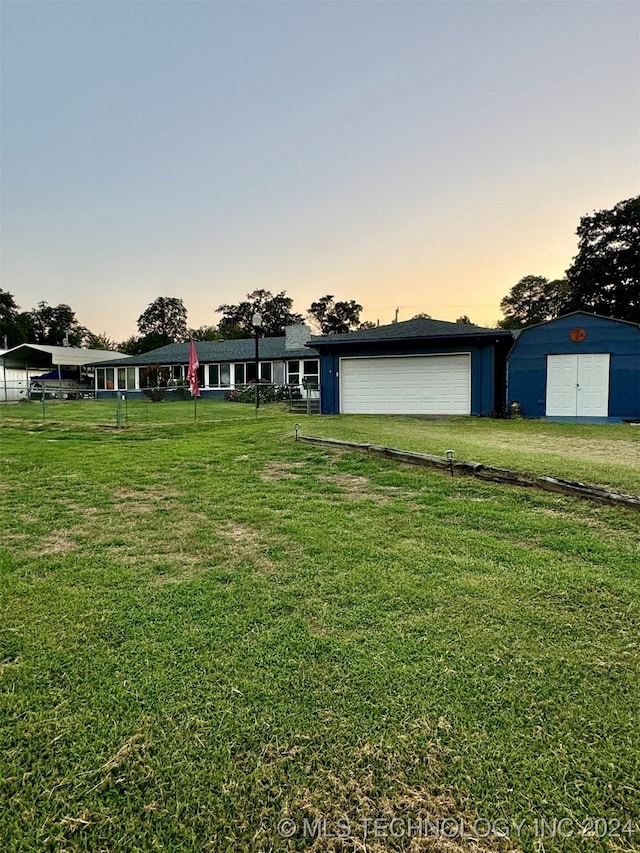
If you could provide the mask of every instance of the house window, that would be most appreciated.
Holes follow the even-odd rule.
[[[300,384],[300,362],[297,360],[292,360],[287,362],[287,380],[288,384]]]
[[[319,361],[316,359],[312,360],[305,360],[303,363],[303,379],[314,380],[317,384],[319,377]]]
[[[255,361],[241,363],[234,364],[235,385],[251,384],[256,382],[256,365]],[[260,380],[266,382],[272,382],[272,362],[260,362]]]
[[[96,372],[97,378],[97,390],[103,390],[106,388],[105,379],[105,368],[97,368]]]
[[[110,390],[114,390],[114,368],[105,368],[105,385],[106,389]]]
[[[126,390],[126,368],[122,367],[117,369],[117,386],[118,390]]]
[[[230,364],[212,364],[208,366],[209,372],[209,387],[230,387]]]
[[[272,362],[260,362],[260,379],[265,382],[272,383]]]
[[[171,378],[174,380],[178,380],[183,378],[183,367],[180,365],[173,365],[171,369]]]
[[[291,360],[287,362],[287,378],[288,384],[301,384],[303,379],[308,380],[317,384],[319,380],[319,362],[316,358],[311,360]]]
[[[126,368],[127,380],[127,388],[130,390],[136,390],[136,367],[130,367]]]

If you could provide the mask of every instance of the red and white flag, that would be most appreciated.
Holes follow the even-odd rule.
[[[189,383],[191,396],[196,397],[200,397],[200,389],[199,389],[197,372],[199,365],[197,354],[193,338],[190,343],[190,350],[188,370],[187,375],[187,379]]]

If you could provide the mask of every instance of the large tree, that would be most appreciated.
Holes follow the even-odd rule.
[[[39,302],[35,308],[30,311],[20,311],[12,294],[0,289],[0,346],[4,343],[5,335],[9,348],[25,342],[50,345],[63,345],[65,342],[74,347],[87,346],[93,334],[78,322],[74,312],[69,305],[63,304],[52,306],[44,301]]]
[[[138,319],[137,324],[140,335],[155,345],[141,351],[145,351],[174,342],[181,342],[188,339],[187,320],[187,311],[181,298],[159,297],[152,302]]]
[[[325,335],[346,333],[360,327],[360,314],[363,306],[352,300],[335,302],[333,295],[326,295],[312,303],[308,311],[308,317],[320,332]]]
[[[254,333],[252,319],[257,312],[262,318],[262,334],[267,337],[275,337],[284,335],[286,326],[302,323],[304,319],[301,315],[292,311],[293,300],[283,291],[275,295],[263,289],[259,289],[247,294],[247,299],[236,305],[226,304],[220,305],[216,310],[223,315],[219,325],[219,330],[221,337],[226,338],[251,337]]]
[[[25,314],[21,315],[24,323],[29,325],[28,334],[29,340],[34,343],[50,345],[62,345],[66,343],[73,347],[80,347],[85,345],[91,333],[87,328],[81,325],[76,318],[75,313],[66,303],[52,306],[42,300],[35,308]]]
[[[20,321],[22,316],[13,296],[10,292],[0,289],[0,348],[4,348],[6,342],[7,348],[11,348],[25,342],[27,338],[24,327],[24,323]]]
[[[555,318],[563,311],[567,296],[567,282],[563,280],[550,281],[545,277],[537,275],[527,275],[512,287],[508,295],[503,298],[499,306],[505,316],[498,324],[501,329],[517,329],[549,320]]]
[[[583,310],[620,319],[640,322],[640,195],[617,203],[612,209],[598,211],[582,217],[576,233],[579,237],[578,252],[567,272],[569,287],[569,297],[565,306],[567,310]]]

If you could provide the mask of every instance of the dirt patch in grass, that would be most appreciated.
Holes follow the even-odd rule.
[[[331,483],[340,488],[342,499],[348,501],[369,500],[381,505],[387,504],[390,500],[390,496],[379,490],[374,487],[368,478],[346,473],[341,474],[323,475],[319,475],[318,479]],[[385,487],[391,489],[396,487]]]
[[[231,558],[238,561],[250,561],[261,571],[270,572],[274,570],[276,565],[266,552],[270,544],[265,542],[260,532],[249,524],[230,521],[221,525],[219,529],[225,540],[224,549]]]
[[[139,489],[117,489],[112,493],[114,498],[119,505],[119,510],[126,512],[134,511],[136,514],[153,512],[164,504],[170,502],[174,499],[182,497],[182,493],[178,491],[157,486],[153,486]]]
[[[301,790],[299,806],[311,827],[317,821],[327,821],[326,825],[349,833],[348,848],[342,838],[317,837],[308,849],[314,853],[344,853],[345,849],[361,850],[370,853],[387,853],[393,851],[447,853],[494,853],[520,850],[506,839],[477,837],[486,833],[486,822],[480,822],[477,835],[469,831],[474,819],[460,813],[453,798],[445,794],[434,794],[425,788],[399,785],[393,793],[383,794],[378,791],[372,771],[368,771],[353,778],[328,777],[326,792],[319,796],[317,791]]]
[[[353,753],[352,766],[340,771],[321,770],[314,780],[313,788],[302,786],[293,790],[282,810],[280,827],[286,827],[286,819],[290,820],[294,838],[306,835],[305,849],[317,853],[344,853],[354,851],[373,853],[433,851],[439,853],[514,853],[520,849],[514,842],[497,836],[479,837],[486,832],[486,822],[478,823],[478,833],[473,833],[474,818],[461,812],[452,794],[432,790],[426,785],[409,785],[402,771],[402,761],[407,755],[399,755],[397,749],[366,743]],[[273,778],[281,778],[287,767],[304,761],[309,747],[303,744],[293,745],[281,742],[265,744],[260,757],[257,783],[268,788]],[[256,842],[267,842],[274,827],[263,824]],[[423,760],[437,773],[437,760],[423,756]],[[406,744],[397,744],[401,754],[409,740]]]
[[[101,514],[101,510],[99,508],[78,503],[71,500],[62,500],[61,503],[70,511],[85,518],[94,518]]]
[[[42,557],[52,555],[64,554],[76,549],[76,544],[71,537],[72,530],[65,529],[52,532],[41,540],[39,548],[31,552],[31,556]]]
[[[171,571],[160,573],[151,579],[149,586],[153,588],[183,583],[198,579],[212,569],[205,556],[201,554],[182,554],[171,556]],[[156,559],[158,563],[166,562],[166,554],[158,554],[139,557],[133,555],[124,559],[126,565],[135,565],[148,562],[149,559]]]
[[[283,479],[299,479],[301,474],[295,473],[295,469],[299,469],[304,467],[304,463],[300,462],[288,462],[268,461],[264,467],[260,475],[260,479],[264,482],[271,482]]]

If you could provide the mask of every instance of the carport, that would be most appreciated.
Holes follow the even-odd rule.
[[[122,353],[101,350],[38,344],[22,344],[5,352],[0,358],[2,365],[2,394],[1,398],[4,402],[11,400],[28,399],[31,376],[35,374],[53,371],[57,373],[59,391],[63,388],[63,372],[77,375],[78,384],[82,382],[83,370],[95,363],[124,357]]]

